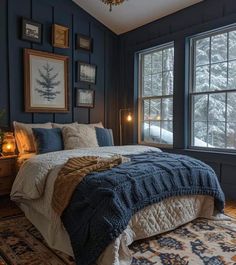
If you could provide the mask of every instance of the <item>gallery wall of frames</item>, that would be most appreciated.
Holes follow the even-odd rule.
[[[0,0],[0,56],[1,60],[0,69],[0,109],[6,109],[5,125],[10,127],[14,120],[31,123],[53,122],[64,123],[75,121],[83,123],[103,122],[105,126],[112,128],[116,137],[117,126],[114,122],[117,90],[116,82],[118,66],[117,61],[118,37],[103,25],[71,1],[65,0]]]

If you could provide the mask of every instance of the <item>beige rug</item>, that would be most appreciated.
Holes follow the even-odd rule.
[[[133,254],[133,260],[132,265],[200,265],[236,265],[236,220],[228,221],[214,221],[202,219],[197,220],[177,229],[174,231],[146,240],[135,242],[130,248]],[[0,219],[0,265],[76,265],[72,258],[58,251],[53,250],[49,248],[38,231],[34,227],[25,217],[21,216]]]
[[[136,242],[130,247],[133,254],[133,260],[132,265],[152,265],[156,264],[169,265],[236,265],[236,220],[228,221],[214,221],[203,219],[198,219],[171,232],[157,236],[147,240]]]

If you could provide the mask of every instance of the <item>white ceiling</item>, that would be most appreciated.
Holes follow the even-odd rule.
[[[109,12],[109,7],[103,3],[99,0],[72,0],[77,4],[117,34],[121,34],[153,21],[170,14],[187,7],[202,1],[203,0],[126,0],[122,5],[118,6],[114,6],[112,12]]]

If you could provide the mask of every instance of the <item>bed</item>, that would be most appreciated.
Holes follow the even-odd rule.
[[[61,219],[51,206],[52,196],[55,182],[58,174],[68,159],[76,157],[93,156],[108,158],[117,155],[121,155],[125,157],[132,155],[144,154],[149,152],[160,153],[160,149],[152,147],[134,145],[132,146],[106,147],[83,148],[65,151],[61,151],[39,155],[35,155],[25,161],[21,167],[12,188],[11,195],[11,199],[16,202],[23,211],[26,216],[41,233],[50,247],[59,250],[72,256],[74,256],[70,238],[68,231],[63,224]],[[172,230],[199,217],[211,218],[214,213],[215,209],[215,199],[210,194],[193,194],[178,196],[167,197],[159,202],[148,205],[133,214],[127,226],[122,233],[117,236],[110,244],[106,246],[95,262],[99,265],[127,265],[131,263],[132,258],[130,254],[128,246],[137,240],[146,238],[168,231]],[[224,199],[219,186],[218,191],[221,195],[222,203]]]

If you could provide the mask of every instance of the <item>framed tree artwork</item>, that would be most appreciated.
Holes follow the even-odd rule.
[[[68,58],[69,57],[30,49],[24,49],[24,66],[25,96],[25,112],[69,112],[68,99]]]
[[[89,83],[92,84],[96,84],[97,66],[95,65],[90,64],[83,62],[78,62],[78,81],[83,82]]]
[[[95,102],[95,91],[90,89],[83,89],[79,88],[77,89],[76,106],[79,107],[90,108],[94,108]]]

